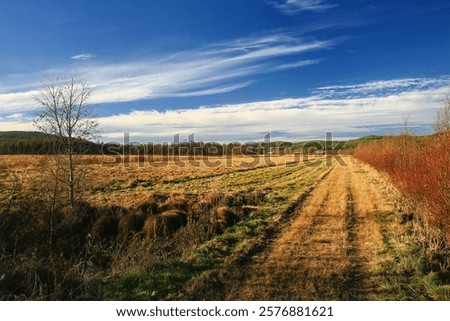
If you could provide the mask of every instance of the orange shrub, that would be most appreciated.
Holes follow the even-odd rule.
[[[446,132],[427,137],[418,137],[407,135],[403,135],[395,137],[386,137],[380,141],[358,146],[353,155],[358,159],[369,164],[378,170],[386,172],[401,191],[426,206],[430,214],[429,223],[446,233],[448,241],[450,241],[450,146],[450,132]]]

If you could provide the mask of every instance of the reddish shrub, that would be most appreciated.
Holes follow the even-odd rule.
[[[358,146],[354,153],[354,157],[370,165],[376,169],[387,173],[400,190],[407,195],[417,200],[427,208],[430,214],[429,223],[433,226],[438,228],[445,233],[450,241],[450,150],[449,146],[450,140],[450,133],[448,132],[426,137],[418,137],[406,135],[395,137],[387,137],[380,141]]]

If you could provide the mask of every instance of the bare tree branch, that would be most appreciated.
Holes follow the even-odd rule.
[[[434,126],[435,132],[439,133],[442,132],[446,132],[450,131],[450,96],[445,102],[443,108],[437,113]]]
[[[75,186],[78,184],[75,181],[75,164],[74,159],[76,140],[89,140],[97,133],[98,123],[94,114],[93,108],[88,102],[91,95],[92,91],[88,84],[71,74],[69,77],[61,77],[54,79],[49,79],[44,82],[43,87],[39,94],[34,100],[42,107],[34,120],[35,126],[41,131],[53,135],[58,138],[61,148],[55,147],[55,154],[62,152],[67,156],[68,162],[68,170],[69,176],[67,180],[67,184],[69,189],[69,201],[73,208],[75,204]]]

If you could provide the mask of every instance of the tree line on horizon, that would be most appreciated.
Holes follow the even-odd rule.
[[[246,155],[258,155],[270,152],[278,154],[283,154],[296,152],[309,153],[313,153],[317,150],[353,150],[358,144],[374,140],[379,140],[383,136],[367,136],[362,138],[345,141],[337,141],[329,142],[321,140],[291,143],[293,142],[260,142],[244,143],[234,142],[228,143],[206,142],[155,143],[137,144],[127,144],[92,142],[87,140],[79,139],[74,139],[74,150],[77,155],[153,155],[169,156],[173,155],[182,156],[226,156],[239,154]],[[58,145],[58,138],[38,132],[0,132],[0,155],[51,155],[60,152]]]

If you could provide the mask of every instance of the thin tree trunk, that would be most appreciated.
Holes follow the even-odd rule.
[[[69,201],[73,211],[75,208],[75,190],[74,192],[75,186],[75,180],[74,175],[75,169],[73,155],[73,149],[72,144],[73,143],[69,142],[69,150],[68,154],[69,166]]]

